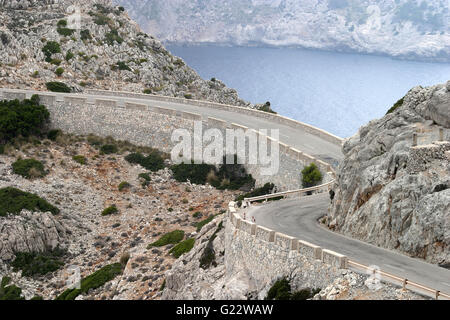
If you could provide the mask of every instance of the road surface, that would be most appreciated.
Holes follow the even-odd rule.
[[[328,193],[326,193],[317,195],[303,197],[296,199],[277,201],[261,205],[254,205],[248,209],[247,218],[255,217],[257,224],[320,246],[325,249],[332,250],[345,255],[351,260],[368,266],[377,265],[381,270],[446,293],[450,293],[450,271],[435,265],[427,263],[422,260],[409,257],[400,253],[377,247],[364,242],[329,231],[318,223],[318,219],[326,214],[330,202]]]

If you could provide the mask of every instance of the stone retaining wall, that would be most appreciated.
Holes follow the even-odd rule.
[[[195,121],[202,121],[202,130],[213,128],[220,129],[225,139],[226,129],[230,128],[248,130],[247,127],[231,123],[210,117],[203,119],[201,115],[167,108],[149,106],[133,102],[128,102],[124,99],[105,98],[88,99],[72,94],[53,93],[8,89],[0,89],[0,98],[9,100],[30,98],[34,93],[38,93],[42,104],[46,105],[51,115],[51,124],[53,128],[57,128],[69,133],[82,135],[93,134],[101,136],[109,136],[118,140],[126,140],[135,144],[153,147],[169,153],[174,145],[171,140],[173,130],[178,128],[193,131]],[[295,190],[301,188],[301,170],[310,163],[315,162],[324,175],[324,183],[334,178],[326,173],[332,172],[331,166],[287,145],[280,143],[279,172],[275,175],[263,175],[259,164],[248,164],[248,151],[245,168],[256,179],[258,187],[270,182],[275,184],[279,191]],[[259,139],[265,139],[269,142],[274,140],[252,129],[256,133]],[[147,97],[147,95],[124,93],[123,97]],[[245,108],[237,109],[243,112],[251,109]],[[249,146],[249,142],[246,138],[246,151]],[[167,97],[157,97],[163,99],[170,99]],[[267,149],[270,153],[270,142]],[[190,100],[183,100],[183,104]],[[226,108],[236,108],[230,106]]]
[[[267,228],[242,220],[234,207],[234,202],[230,204],[225,226],[225,266],[228,273],[233,273],[235,265],[244,265],[254,283],[256,291],[260,292],[275,279],[279,279],[295,274],[292,285],[295,291],[306,287],[313,288],[324,288],[337,277],[341,275],[343,270],[348,268],[348,260],[345,256],[284,234],[276,232]]]

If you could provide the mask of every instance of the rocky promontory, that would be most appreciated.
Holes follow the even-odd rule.
[[[396,250],[414,257],[422,258],[432,263],[449,266],[450,258],[450,142],[450,81],[444,84],[426,88],[418,87],[411,89],[405,97],[396,104],[389,114],[362,127],[357,134],[346,141],[343,147],[345,157],[338,168],[335,194],[328,216],[328,224],[331,229],[358,239],[383,247]]]

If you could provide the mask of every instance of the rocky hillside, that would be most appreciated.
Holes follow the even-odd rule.
[[[237,193],[217,190],[209,186],[195,185],[175,181],[168,167],[153,173],[138,165],[133,165],[124,159],[130,151],[147,150],[126,144],[91,136],[84,137],[59,134],[55,142],[44,138],[41,143],[25,143],[5,147],[5,154],[0,154],[0,196],[2,203],[9,206],[8,214],[3,215],[5,208],[0,207],[0,278],[12,278],[12,283],[22,289],[23,296],[27,299],[36,296],[53,300],[67,288],[67,272],[70,266],[78,266],[82,278],[89,276],[107,266],[120,262],[124,266],[119,275],[104,285],[88,290],[76,298],[85,300],[116,299],[158,299],[165,272],[176,259],[168,252],[175,244],[166,243],[162,246],[148,246],[167,233],[176,230],[184,231],[183,239],[196,236],[197,224],[207,219],[209,215],[220,214]],[[57,212],[39,212],[47,210],[20,210],[15,214],[9,214],[20,197],[4,196],[6,188],[15,188],[38,196],[57,208]],[[27,178],[16,173],[14,163],[19,159],[33,159],[43,164],[42,174],[35,174]],[[106,143],[116,145],[117,153],[105,154],[99,146]],[[35,259],[21,261],[20,257],[29,257],[29,253],[35,255]],[[111,207],[118,209],[107,213],[103,210]],[[56,249],[62,250],[63,254],[57,254]],[[53,261],[60,261],[55,268]]]
[[[303,47],[339,51],[360,52],[374,54],[385,54],[402,58],[441,61],[450,61],[450,12],[447,0],[310,0],[232,0],[228,1],[210,0],[168,0],[164,1],[152,0],[115,0],[130,10],[131,14],[143,28],[165,41],[180,43],[215,43],[241,45],[298,46]]]
[[[228,88],[219,80],[207,81],[202,79],[180,59],[169,53],[158,40],[142,31],[123,9],[112,5],[108,0],[96,1],[53,0],[41,1],[18,0],[18,1],[4,0],[0,2],[0,86],[6,87],[44,89],[47,82],[56,81],[66,83],[75,91],[82,91],[86,88],[96,88],[151,93],[172,96],[201,99],[236,105],[248,106],[249,104],[239,99],[235,90]],[[70,8],[80,8],[79,17],[73,15],[75,11]]]
[[[400,101],[396,104],[397,109],[383,118],[372,122],[361,128],[357,134],[345,142],[343,149],[345,157],[339,167],[334,199],[331,206],[328,221],[331,228],[345,234],[386,248],[398,250],[412,256],[445,266],[450,266],[450,142],[429,143],[439,139],[438,130],[444,128],[444,139],[450,141],[450,81],[445,85],[439,85],[427,88],[415,87]],[[418,137],[418,147],[412,147],[414,132]]]

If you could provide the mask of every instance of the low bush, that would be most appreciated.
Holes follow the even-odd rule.
[[[73,57],[74,59],[74,54],[73,52],[69,50],[66,54],[65,59],[66,61],[70,61]]]
[[[11,265],[13,268],[14,272],[19,272],[17,271],[22,270],[22,275],[26,277],[31,277],[37,275],[44,275],[55,271],[61,268],[64,264],[64,257],[67,251],[57,248],[56,249],[47,251],[43,253],[36,253],[22,252],[16,253],[16,257],[14,261],[12,261]]]
[[[392,113],[404,104],[404,98],[402,98],[396,102],[387,112],[386,114],[388,114]]]
[[[172,248],[169,252],[171,254],[176,258],[178,258],[182,255],[190,251],[193,247],[195,243],[195,238],[191,238],[181,242]]]
[[[32,99],[27,99],[21,102],[19,100],[5,101],[0,101],[0,144],[3,144],[21,136],[26,138],[32,135],[42,135],[49,121],[50,115],[46,107],[39,104],[38,98],[34,98]]]
[[[4,188],[0,189],[0,203],[2,204],[0,207],[0,216],[5,216],[9,213],[10,214],[18,214],[24,209],[31,211],[50,212],[54,215],[58,214],[60,212],[58,208],[55,207],[43,199],[34,194],[28,193],[15,188],[9,187]]]
[[[102,152],[104,154],[114,154],[118,152],[118,149],[116,145],[106,144],[108,145],[104,145],[100,148],[100,152]]]
[[[121,182],[118,187],[118,190],[121,191],[126,190],[124,189],[129,189],[131,187],[130,183],[129,183],[125,181],[123,182]]]
[[[151,171],[154,172],[158,171],[164,168],[164,160],[160,154],[159,152],[155,151],[151,153],[147,156],[142,155],[144,154],[138,153],[132,153],[126,156],[125,159],[128,162],[132,164],[138,164],[145,168],[146,169]]]
[[[176,244],[183,240],[185,234],[184,231],[180,230],[175,230],[173,231],[168,233],[164,235],[158,240],[148,246],[148,248],[155,247],[161,247],[170,244]]]
[[[54,65],[59,66],[61,64],[62,60],[58,59],[54,58],[56,59],[51,59],[50,63]]]
[[[73,35],[75,31],[75,30],[64,27],[59,27],[58,26],[57,31],[60,35],[68,37]]]
[[[192,99],[193,98],[192,94],[186,94],[183,96],[187,99]]]
[[[66,84],[59,82],[48,82],[47,81],[46,86],[49,91],[55,92],[66,93],[70,93],[71,91],[71,90]]]
[[[272,193],[276,186],[272,183],[266,183],[263,187],[257,188],[250,192],[239,196],[234,200],[239,204],[245,199],[243,198],[248,198],[266,195]],[[268,199],[268,201],[273,201],[280,200],[284,197],[275,197],[277,198]],[[258,201],[261,202],[263,201]]]
[[[1,277],[0,288],[0,301],[26,300],[25,299],[22,295],[22,289],[14,285],[10,285],[11,279],[12,278],[7,277],[3,277],[2,279]]]
[[[82,165],[86,165],[87,164],[87,160],[86,157],[85,157],[81,155],[75,155],[77,156],[73,156],[72,159],[73,160],[78,163]]]
[[[198,211],[194,213],[193,216],[194,218],[198,218],[202,216],[201,212]]]
[[[234,190],[245,189],[249,190],[254,187],[255,181],[251,175],[247,173],[243,165],[237,163],[237,156],[234,156],[234,164],[226,164],[226,157],[224,157],[224,164],[220,165],[218,170],[214,165],[204,164],[194,164],[193,160],[190,164],[184,163],[171,166],[171,171],[172,169],[174,179],[180,182],[187,182],[188,180],[192,183],[205,185],[204,184],[209,183],[216,188],[220,190]]]
[[[204,226],[212,221],[212,220],[217,216],[211,215],[209,217],[195,224],[195,225],[197,229],[197,230],[195,231],[200,232],[203,227]]]
[[[144,89],[143,92],[145,94],[152,94],[152,90],[150,89]]]
[[[112,46],[116,42],[119,44],[123,43],[124,40],[122,39],[118,33],[118,31],[113,29],[108,33],[104,36],[106,37],[105,40],[106,43]]]
[[[47,134],[47,138],[52,141],[56,141],[57,137],[62,134],[62,131],[58,129],[54,130],[50,130]]]
[[[92,37],[89,30],[85,29],[86,30],[81,30],[80,32],[80,36],[81,40],[91,40],[92,38]]]
[[[312,290],[308,288],[303,289],[299,291],[293,292],[291,291],[291,287],[290,282],[287,278],[283,278],[276,281],[269,290],[265,299],[266,300],[305,300],[313,298],[313,297],[322,290],[316,289]]]
[[[42,51],[46,57],[46,61],[49,62],[51,61],[51,57],[52,55],[57,53],[61,53],[61,48],[59,43],[54,41],[48,41],[42,49]]]
[[[59,20],[57,24],[57,27],[63,28],[61,27],[67,27],[67,21],[65,20]]]
[[[12,164],[13,171],[14,173],[22,176],[28,179],[36,178],[45,176],[46,174],[44,167],[44,166],[40,161],[33,159],[20,159],[18,160]]]
[[[321,181],[322,181],[322,174],[315,163],[311,163],[310,165],[305,167],[302,171],[302,184],[304,188],[308,188],[312,187],[316,185]]]
[[[132,71],[130,67],[124,62],[123,61],[119,61],[118,63],[117,61],[117,67],[119,70],[123,70]]]
[[[90,275],[82,279],[80,285],[80,289],[69,289],[65,291],[55,299],[58,300],[74,300],[78,295],[88,293],[91,289],[93,290],[103,286],[104,285],[115,278],[123,272],[123,267],[121,263],[115,263],[104,267]]]
[[[118,213],[118,209],[117,209],[116,205],[113,205],[103,210],[101,215],[104,216],[106,216]]]
[[[61,76],[65,71],[62,67],[60,67],[56,69],[55,72],[55,73],[57,76]]]

